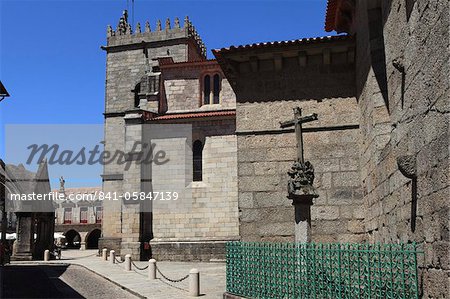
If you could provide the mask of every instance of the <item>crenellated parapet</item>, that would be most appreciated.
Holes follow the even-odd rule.
[[[118,24],[115,30],[110,24],[107,28],[107,34],[108,46],[119,46],[147,42],[155,42],[179,39],[191,39],[201,55],[206,58],[206,47],[196,29],[187,16],[184,20],[183,25],[180,24],[179,18],[174,18],[173,26],[169,18],[166,19],[163,27],[161,20],[157,20],[155,28],[152,29],[150,24],[147,20],[142,30],[141,23],[137,23],[134,31],[130,23],[128,23],[128,12],[125,10],[118,23]]]

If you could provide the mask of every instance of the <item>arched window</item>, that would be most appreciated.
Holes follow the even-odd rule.
[[[215,104],[219,104],[220,102],[221,80],[221,75],[217,73],[213,74],[208,74],[204,75],[202,84],[203,88],[202,92],[203,98],[203,105]]]
[[[205,105],[210,104],[210,100],[211,86],[211,80],[210,75],[206,75],[204,78],[204,84],[203,88],[204,92],[203,91],[204,103]]]
[[[213,78],[213,104],[219,104],[220,85],[220,78],[219,74],[215,74]]]
[[[193,143],[193,181],[202,181],[202,157],[203,145],[201,141],[197,140]]]

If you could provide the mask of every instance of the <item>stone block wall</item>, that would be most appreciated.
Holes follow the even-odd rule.
[[[200,241],[236,239],[239,235],[238,226],[237,195],[237,153],[236,137],[234,133],[234,120],[221,120],[223,121],[201,122],[193,125],[193,140],[198,139],[204,143],[203,154],[203,179],[199,182],[192,182],[189,188],[192,193],[192,205],[181,209],[167,209],[159,204],[153,206],[153,230],[154,238],[152,242],[177,241]],[[165,180],[164,175],[159,175],[155,173],[153,178],[154,186],[158,185],[158,180]]]
[[[203,66],[201,62],[193,66],[166,68],[163,69],[164,90],[165,99],[169,113],[173,112],[203,110],[216,110],[231,109],[235,108],[236,98],[234,93],[227,79],[222,74],[217,63],[212,61],[206,61]],[[219,96],[219,104],[204,105],[202,101],[202,82],[204,74],[220,74],[222,79],[221,84],[221,88]],[[205,65],[210,68],[205,70]]]
[[[235,119],[223,119],[208,121],[196,121],[192,123],[192,142],[199,140],[203,143],[202,172],[202,181],[195,181],[190,183],[187,189],[191,200],[188,206],[177,207],[162,206],[159,202],[153,205],[153,239],[151,240],[152,256],[160,260],[198,260],[207,261],[224,258],[226,241],[239,239],[239,227],[237,189],[237,139],[235,133]],[[165,176],[156,174],[156,169],[153,173],[153,187],[157,186],[159,181],[165,180]],[[188,175],[192,178],[192,167]],[[174,147],[180,149],[181,145]],[[173,178],[167,178],[172,182]],[[183,155],[184,151],[178,154]],[[170,204],[179,204],[174,202]]]
[[[106,66],[106,100],[105,113],[121,112],[135,108],[134,101],[134,93],[132,92],[145,74],[145,72],[148,68],[145,55],[144,54],[142,48],[136,49],[131,48],[124,51],[115,51],[111,50],[108,52]],[[175,62],[183,61],[187,61],[187,44],[166,45],[166,46],[147,48],[150,67],[157,66],[158,62],[152,60],[152,58],[161,57],[167,57],[168,52]]]
[[[123,116],[111,117],[105,118],[105,141],[104,150],[113,153],[118,150],[124,152],[125,146],[125,122]],[[102,236],[104,237],[121,238],[121,201],[113,201],[109,200],[103,202]],[[109,163],[104,165],[102,190],[105,194],[110,193],[120,195],[123,191],[123,176],[124,166],[117,163]]]
[[[310,161],[315,168],[315,185],[318,189],[319,195],[312,207],[312,241],[323,242],[358,242],[364,240],[363,211],[361,207],[362,195],[360,184],[358,158],[359,154],[358,145],[360,137],[358,126],[358,109],[355,97],[318,100],[277,101],[260,103],[237,103],[238,169],[239,207],[240,215],[240,234],[243,241],[292,241],[294,233],[294,210],[291,200],[287,199],[287,172],[296,158],[296,139],[293,131],[284,132],[279,129],[279,122],[293,119],[293,108],[299,106],[303,114],[318,113],[319,121],[305,124],[304,143],[305,159]]]
[[[449,265],[449,180],[449,64],[449,1],[418,1],[391,0],[377,5],[368,1],[357,1],[356,11],[357,45],[358,102],[361,110],[362,147],[361,156],[361,170],[366,211],[364,223],[368,239],[373,242],[418,242],[425,253],[419,264],[421,297],[426,298],[448,298],[450,270]],[[402,175],[397,164],[397,157],[408,156],[416,160],[416,179],[411,180]],[[370,54],[369,48],[377,48],[384,51],[386,63],[382,64]],[[374,70],[385,69],[388,89],[383,93],[382,83]],[[369,34],[376,30],[383,34],[381,45]],[[412,9],[407,9],[407,2],[413,3]],[[413,201],[414,193],[417,197],[417,202]]]

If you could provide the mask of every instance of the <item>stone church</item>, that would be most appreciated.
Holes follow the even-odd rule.
[[[449,263],[449,171],[449,29],[449,2],[426,0],[328,0],[325,23],[325,30],[344,34],[332,36],[234,46],[213,50],[215,60],[206,60],[205,47],[190,21],[159,23],[152,31],[149,25],[132,30],[125,13],[116,30],[108,28],[106,88],[105,129],[105,149],[122,148],[126,153],[128,140],[141,139],[140,127],[149,124],[192,124],[192,209],[187,213],[139,213],[138,208],[118,202],[104,209],[103,245],[142,258],[151,255],[158,259],[185,260],[202,260],[223,259],[225,241],[231,240],[254,241],[292,241],[294,236],[293,207],[287,197],[287,172],[296,157],[296,141],[293,129],[280,127],[280,123],[293,118],[293,108],[300,107],[305,114],[317,113],[319,120],[303,125],[305,158],[315,167],[315,183],[319,196],[312,207],[312,240],[316,242],[417,242],[424,251],[419,267],[421,292],[424,298],[444,298],[448,295]],[[105,165],[103,190],[123,192],[129,189],[143,190],[157,178],[144,177],[146,170],[138,167],[127,171],[116,165]]]
[[[105,151],[119,150],[129,153],[136,141],[149,142],[150,138],[145,131],[145,125],[190,124],[192,132],[192,143],[187,145],[191,157],[190,190],[193,204],[188,211],[165,211],[153,206],[150,212],[140,203],[126,204],[125,200],[104,204],[101,246],[114,249],[122,255],[129,253],[136,259],[152,256],[161,259],[179,260],[194,259],[209,260],[224,257],[225,242],[239,239],[237,180],[237,138],[235,132],[236,104],[235,95],[216,60],[206,60],[206,49],[195,28],[187,18],[181,23],[177,18],[172,25],[168,19],[163,27],[160,21],[154,29],[148,23],[141,29],[139,24],[133,32],[125,11],[116,30],[108,29],[108,42],[104,49],[107,55],[105,126]],[[162,172],[155,171],[155,166],[150,171],[150,165],[134,163],[127,172],[122,164],[105,164],[103,178],[103,192],[133,192],[170,191],[157,189],[158,182],[166,180],[173,181],[174,177]]]

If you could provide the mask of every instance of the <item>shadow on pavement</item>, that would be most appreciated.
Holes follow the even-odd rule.
[[[49,265],[9,265],[0,267],[0,298],[85,298],[59,278],[66,270],[68,266],[64,265],[53,266]]]

